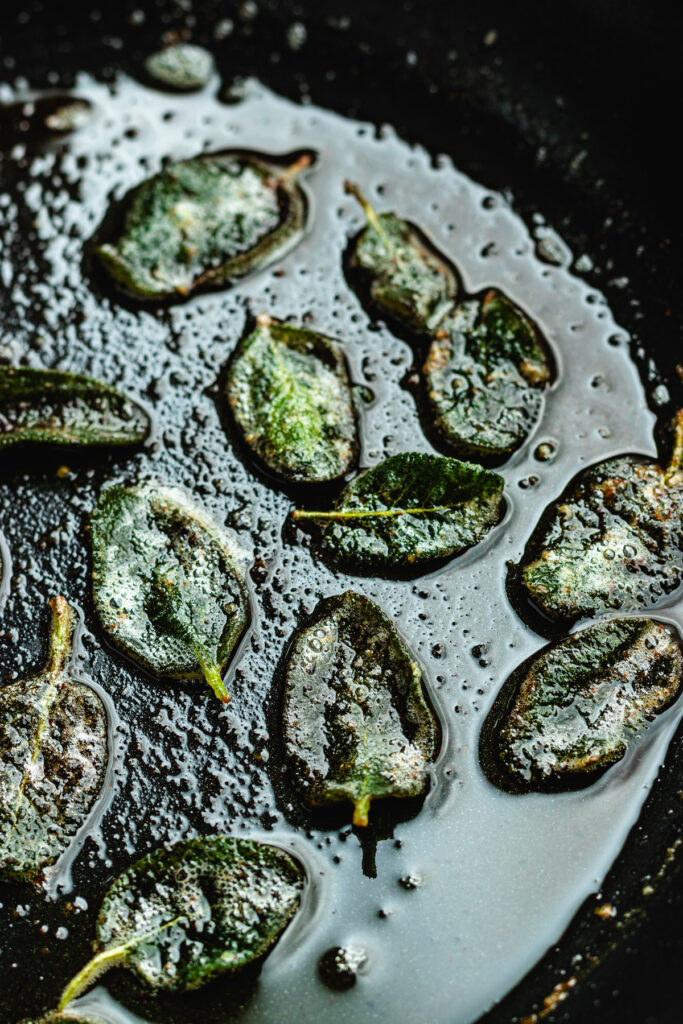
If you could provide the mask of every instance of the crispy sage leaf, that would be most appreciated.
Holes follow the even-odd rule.
[[[413,452],[395,455],[359,476],[344,489],[330,511],[294,511],[295,521],[312,521],[321,527],[321,552],[333,564],[360,571],[371,571],[381,574],[417,569],[436,561],[451,558],[479,542],[501,518],[504,506],[502,477],[477,465],[442,456]]]
[[[96,250],[100,260],[119,288],[141,301],[181,297],[206,287],[227,285],[281,257],[298,243],[304,231],[307,214],[307,199],[297,183],[297,175],[312,162],[310,154],[302,155],[287,169],[254,154],[234,152],[200,157],[170,165],[138,187],[128,205],[122,234],[114,244],[103,244]]]
[[[482,758],[484,765],[490,752],[486,750],[486,736],[493,746],[494,763],[511,789],[543,790],[581,786],[593,780],[597,774],[624,756],[631,741],[678,695],[683,677],[683,652],[680,638],[673,627],[644,618],[621,618],[595,624],[555,644],[514,673],[505,688],[511,696],[495,705],[482,733]]]
[[[677,414],[674,453],[668,469],[642,456],[623,455],[594,465],[578,475],[557,502],[548,509],[527,545],[518,570],[514,574],[537,607],[550,619],[569,621],[614,610],[628,610],[649,606],[677,587],[683,578],[683,411]]]
[[[257,458],[275,475],[290,482],[324,482],[336,480],[354,468],[358,455],[358,435],[355,411],[346,361],[340,349],[333,341],[315,332],[276,321],[265,315],[257,317],[255,329],[241,340],[229,366],[226,383],[226,393],[234,421],[243,439]]]
[[[218,698],[226,703],[229,699],[221,674],[247,625],[249,611],[244,568],[245,556],[232,537],[178,489],[150,483],[133,487],[113,486],[103,491],[91,517],[94,604],[103,627],[119,646],[154,674],[179,678],[199,678],[204,677]]]
[[[160,848],[142,858],[116,880],[105,895],[97,922],[96,954],[65,988],[59,1006],[60,1011],[111,967],[124,966],[133,970],[152,988],[175,992],[197,989],[224,972],[235,972],[266,955],[298,909],[305,875],[299,863],[281,849],[259,841],[216,835],[181,842],[169,848]]]
[[[371,303],[381,314],[418,333],[430,332],[453,306],[458,290],[458,283],[455,271],[446,258],[435,250],[418,229],[393,213],[377,214],[356,186],[347,182],[344,188],[358,199],[367,217],[367,224],[355,240],[350,253],[350,270],[356,271],[368,289]]]
[[[423,370],[428,403],[435,430],[444,441],[465,457],[496,457],[508,455],[521,445],[538,418],[541,406],[541,390],[551,379],[551,362],[548,350],[532,322],[501,292],[490,290],[480,299],[467,300],[443,319],[435,333]]]
[[[67,665],[71,651],[72,633],[72,611],[63,596],[51,599],[53,620],[47,667],[37,676],[5,686],[0,692],[0,873],[6,876],[34,880],[65,851],[85,821],[101,789],[108,760],[107,719],[101,699],[91,688],[70,678]]]
[[[0,450],[18,443],[40,443],[85,446],[95,445],[118,446],[138,444],[146,438],[150,429],[149,417],[141,407],[110,386],[89,377],[55,370],[43,370],[0,366]]]
[[[311,807],[346,801],[353,803],[353,824],[367,826],[371,800],[387,797],[416,797],[427,791],[429,767],[438,749],[438,726],[424,694],[420,668],[410,656],[392,622],[375,603],[351,591],[321,601],[308,622],[297,634],[286,661],[283,718],[285,752],[302,799]]]
[[[150,78],[157,84],[172,90],[186,92],[199,90],[207,84],[213,72],[214,62],[211,53],[202,47],[187,43],[176,43],[150,55],[145,61],[144,67]]]

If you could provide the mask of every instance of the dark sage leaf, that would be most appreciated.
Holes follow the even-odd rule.
[[[253,154],[225,153],[174,163],[138,187],[129,203],[121,236],[114,244],[101,244],[96,253],[119,288],[141,301],[183,297],[203,288],[226,285],[282,257],[300,241],[306,224],[307,202],[296,176],[312,162],[309,153],[300,157],[288,168],[267,161]]]
[[[144,67],[147,74],[154,83],[171,90],[186,92],[199,90],[207,84],[214,70],[214,62],[211,53],[199,46],[187,43],[176,43],[150,55],[145,61]]]
[[[291,482],[328,482],[342,477],[355,466],[358,455],[358,435],[355,411],[346,361],[340,349],[333,341],[315,332],[276,321],[264,314],[257,318],[255,329],[241,340],[228,368],[226,392],[233,419],[243,439],[259,461],[278,477]]]
[[[350,255],[350,270],[356,271],[368,289],[371,303],[381,314],[418,333],[430,332],[453,306],[458,290],[457,274],[446,258],[435,250],[417,228],[393,213],[377,214],[356,186],[347,182],[344,188],[358,199],[367,217],[367,224],[353,243]]]
[[[6,876],[34,880],[66,850],[85,821],[101,789],[108,760],[107,719],[101,699],[91,688],[70,678],[68,668],[72,638],[72,612],[64,597],[51,599],[53,619],[47,667],[35,677],[10,684],[0,690],[0,873]]]
[[[226,703],[229,699],[221,674],[246,627],[249,611],[245,579],[245,556],[232,537],[178,489],[149,483],[133,487],[112,486],[102,493],[91,517],[94,603],[103,628],[120,647],[150,671],[161,676],[192,679],[204,677],[218,698]]]
[[[311,521],[321,527],[321,552],[331,563],[364,572],[388,573],[417,569],[436,561],[453,557],[479,542],[501,518],[504,506],[502,477],[479,466],[442,456],[414,452],[395,455],[359,476],[344,489],[330,512],[296,510],[292,515],[297,522]]]
[[[595,624],[551,646],[512,676],[507,685],[513,695],[503,708],[495,706],[482,734],[482,761],[487,764],[486,736],[493,745],[494,768],[500,769],[510,788],[522,790],[545,790],[581,786],[593,780],[601,771],[623,757],[634,738],[679,694],[683,670],[683,652],[679,635],[673,627],[644,618],[621,618]]]
[[[149,853],[116,879],[104,897],[97,923],[96,955],[68,984],[59,1003],[60,1011],[111,967],[124,966],[135,971],[151,988],[175,992],[195,990],[222,973],[237,971],[267,955],[299,907],[304,879],[303,867],[280,848],[258,841],[216,835],[181,842]]]
[[[367,826],[371,800],[387,797],[416,797],[427,791],[430,767],[438,748],[438,725],[424,695],[420,668],[407,651],[391,620],[370,600],[350,591],[321,601],[311,618],[296,636],[286,661],[283,718],[285,752],[302,799],[311,807],[347,801],[353,805],[353,824]]]
[[[640,456],[623,455],[595,465],[577,475],[557,502],[548,509],[528,543],[515,576],[536,606],[550,619],[572,621],[580,617],[598,615],[611,610],[628,610],[649,606],[677,587],[683,578],[683,411],[676,417],[676,439],[671,463],[665,470],[653,460]]]
[[[149,417],[141,407],[110,386],[89,377],[55,370],[41,370],[0,366],[0,450],[18,443],[40,443],[83,446],[95,445],[118,446],[138,444],[148,436],[150,425]]]
[[[480,299],[467,300],[443,319],[435,333],[423,370],[428,403],[435,430],[444,441],[465,457],[496,457],[508,455],[521,445],[538,418],[541,406],[541,391],[551,378],[551,359],[547,348],[532,322],[504,294],[491,290]]]

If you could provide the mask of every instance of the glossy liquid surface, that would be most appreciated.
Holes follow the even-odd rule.
[[[215,98],[215,81],[198,96],[167,96],[122,77],[112,89],[83,76],[74,92],[92,103],[93,121],[68,139],[60,152],[25,153],[19,140],[4,166],[0,271],[5,287],[0,359],[93,374],[147,404],[155,418],[155,436],[146,450],[134,456],[80,456],[62,470],[63,456],[26,455],[0,464],[0,531],[11,553],[12,573],[0,638],[0,662],[7,681],[27,674],[40,662],[48,597],[60,592],[86,609],[79,665],[110,694],[120,720],[116,733],[119,752],[103,817],[75,862],[62,865],[51,883],[57,902],[20,886],[0,885],[0,930],[5,938],[0,1006],[2,1024],[55,1004],[59,990],[88,957],[99,900],[112,877],[152,846],[197,832],[232,831],[281,843],[304,860],[311,879],[305,908],[268,959],[257,981],[236,987],[222,981],[196,996],[157,1002],[122,972],[112,973],[82,1004],[99,1008],[113,1024],[147,1021],[237,1020],[257,1024],[307,1021],[468,1024],[504,995],[559,937],[585,896],[597,889],[636,819],[683,708],[666,711],[625,759],[588,790],[573,794],[516,797],[499,792],[486,781],[477,761],[478,732],[497,691],[514,667],[546,643],[523,625],[505,595],[505,561],[517,560],[540,513],[581,467],[624,450],[653,454],[652,418],[627,346],[601,296],[563,266],[540,262],[527,228],[503,201],[456,171],[449,161],[407,146],[391,132],[286,101],[249,82],[241,103],[226,107]],[[332,572],[313,558],[303,534],[286,525],[293,501],[238,457],[227,438],[216,407],[218,374],[242,333],[247,312],[294,318],[342,342],[354,382],[372,390],[374,400],[362,407],[362,467],[404,450],[429,451],[411,395],[400,385],[412,362],[410,347],[382,325],[373,325],[343,276],[342,255],[363,216],[342,186],[346,177],[358,183],[379,210],[394,210],[418,224],[458,266],[468,292],[499,287],[537,321],[553,349],[559,379],[546,394],[541,420],[525,445],[504,466],[508,515],[481,545],[436,572],[413,581],[375,581]],[[278,772],[276,667],[294,629],[322,598],[350,587],[370,596],[391,616],[421,664],[445,734],[426,804],[414,818],[401,821],[400,807],[376,848],[375,874],[350,825],[300,827]],[[106,646],[91,610],[86,520],[102,485],[151,478],[185,487],[254,552],[254,621],[226,679],[233,701],[223,709],[202,689],[153,680]],[[162,160],[235,147],[275,154],[313,148],[320,158],[306,180],[313,203],[312,227],[301,245],[282,262],[228,290],[156,312],[125,307],[92,271],[82,251],[115,200],[159,168]],[[364,948],[368,961],[350,992],[333,993],[318,979],[316,961],[331,946]],[[672,599],[652,614],[683,626],[682,605]],[[547,462],[533,457],[539,443],[557,445]]]

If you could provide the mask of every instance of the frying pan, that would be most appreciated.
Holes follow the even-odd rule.
[[[172,2],[62,5],[36,0],[17,5],[6,0],[0,28],[3,77],[27,76],[32,86],[51,85],[50,72],[59,69],[62,87],[82,68],[109,79],[116,69],[134,70],[165,33],[185,33],[214,52],[225,78],[254,75],[277,92],[376,123],[389,122],[407,139],[452,156],[457,167],[488,187],[505,192],[527,222],[540,212],[565,238],[589,281],[605,293],[616,316],[633,337],[632,352],[659,420],[683,401],[683,387],[675,365],[683,361],[678,315],[672,304],[680,289],[680,233],[674,233],[678,140],[672,108],[679,80],[680,5],[666,0],[571,0],[562,4],[447,3],[429,2],[266,0],[238,4],[207,0],[194,6]],[[683,893],[676,851],[683,837],[683,736],[678,732],[636,827],[601,890],[604,902],[619,906],[619,917],[606,921],[595,916],[593,900],[579,911],[562,939],[504,1001],[482,1018],[482,1024],[521,1021],[678,1024],[682,1016]],[[305,42],[294,48],[286,43],[293,22],[305,25]],[[223,18],[232,24],[216,37],[215,27]],[[642,894],[654,878],[651,895]]]

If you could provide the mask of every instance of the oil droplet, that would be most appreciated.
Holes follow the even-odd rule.
[[[557,442],[553,440],[550,440],[539,443],[533,453],[536,460],[543,462],[551,461],[557,455],[558,446]]]
[[[398,882],[403,888],[409,891],[419,888],[423,885],[423,878],[418,874],[413,873],[399,878]]]
[[[539,477],[534,475],[530,475],[518,481],[518,485],[522,490],[526,490],[535,486],[539,481]]]
[[[320,978],[328,987],[338,990],[346,990],[351,988],[355,985],[358,973],[367,965],[367,953],[361,947],[353,946],[329,948],[320,958],[318,962],[318,970]]]

